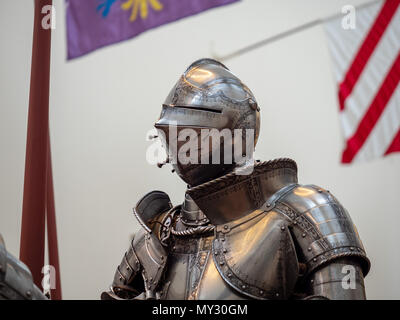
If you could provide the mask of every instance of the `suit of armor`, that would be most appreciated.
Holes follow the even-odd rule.
[[[135,207],[134,213],[141,226],[117,270],[110,290],[102,294],[102,299],[365,299],[364,278],[371,267],[356,229],[347,212],[339,202],[329,191],[314,185],[302,185],[298,183],[296,163],[290,159],[281,159],[265,162],[254,162],[253,158],[227,163],[182,163],[177,155],[171,152],[171,125],[175,126],[177,135],[184,129],[193,128],[200,138],[200,129],[209,128],[220,130],[254,129],[254,147],[257,141],[259,130],[259,107],[251,91],[221,63],[210,59],[202,59],[194,63],[186,70],[165,101],[160,118],[155,125],[168,152],[170,162],[178,174],[188,185],[183,204],[174,207],[164,192],[154,191],[144,196]],[[229,142],[224,141],[201,151],[198,158],[211,160],[214,150]],[[250,162],[253,166],[249,174],[238,174],[238,169],[245,168]],[[176,148],[182,147],[177,138]]]

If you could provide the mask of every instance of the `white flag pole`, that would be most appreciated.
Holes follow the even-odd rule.
[[[285,31],[273,36],[264,39],[252,44],[246,46],[230,53],[225,55],[218,55],[211,48],[211,56],[215,59],[222,62],[241,56],[261,47],[265,46],[269,44],[280,40],[292,35],[311,28],[315,26],[323,23],[327,21],[341,16],[341,13],[329,16],[325,18],[319,19],[314,20],[293,28]],[[382,1],[383,0],[376,0],[354,7],[357,9],[361,9],[365,8]]]

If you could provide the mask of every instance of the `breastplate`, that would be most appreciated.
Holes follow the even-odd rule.
[[[284,217],[274,211],[256,210],[242,219],[217,227],[214,234],[208,236],[190,237],[177,237],[173,239],[167,267],[166,280],[168,286],[167,299],[206,299],[210,300],[219,299],[246,299],[250,298],[261,299],[286,299],[292,291],[298,276],[298,265],[294,245],[287,230]]]
[[[239,295],[232,291],[220,276],[214,262],[212,254],[212,243],[215,236],[211,235],[192,239],[175,239],[172,251],[169,256],[169,262],[167,267],[166,280],[169,284],[166,299],[190,300],[205,299],[242,299]]]

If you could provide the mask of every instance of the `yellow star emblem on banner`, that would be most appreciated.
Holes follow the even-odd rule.
[[[129,0],[120,5],[123,10],[132,10],[130,18],[131,23],[132,22],[136,20],[138,15],[138,12],[140,12],[140,16],[142,19],[146,19],[148,15],[149,5],[154,11],[159,11],[163,9],[163,5],[157,0]]]

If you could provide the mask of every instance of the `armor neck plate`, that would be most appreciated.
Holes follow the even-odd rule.
[[[200,209],[190,196],[186,193],[185,196],[185,200],[182,206],[181,213],[181,220],[185,225],[192,226],[196,226],[208,224],[209,222],[208,218],[205,215]]]
[[[218,225],[238,219],[250,213],[259,208],[272,196],[279,190],[288,185],[297,183],[297,166],[295,161],[285,158],[269,161],[255,164],[253,172],[249,175],[237,175],[233,172],[221,177],[202,184],[187,190],[187,194],[195,201],[198,206],[205,214],[212,224]]]

